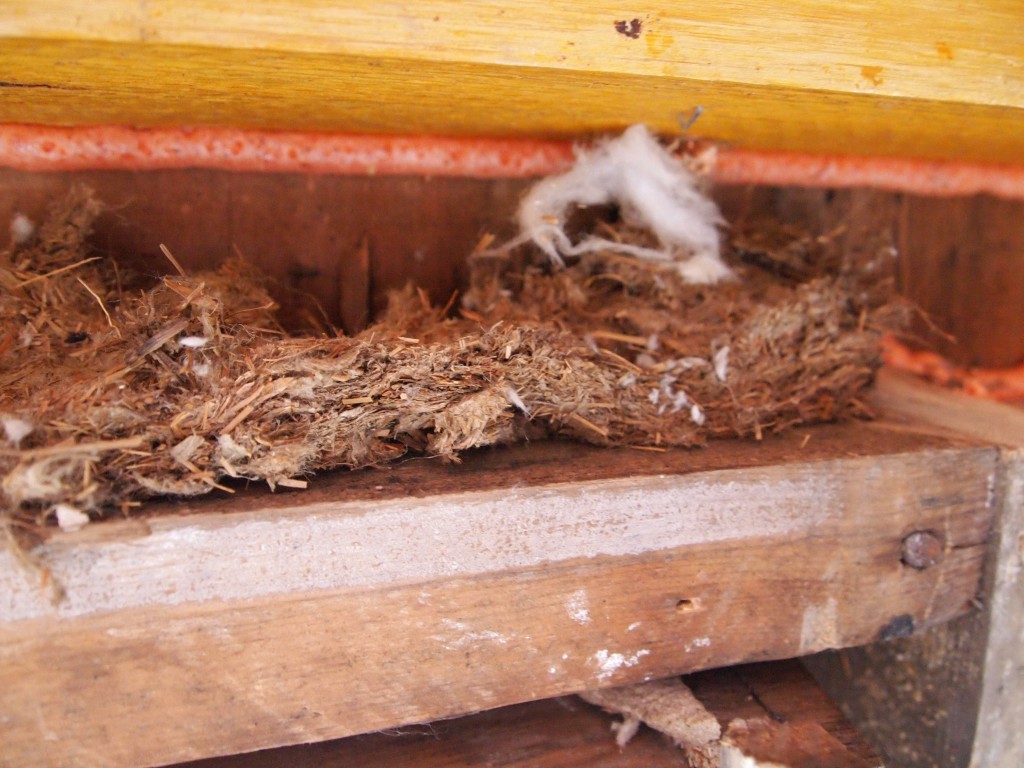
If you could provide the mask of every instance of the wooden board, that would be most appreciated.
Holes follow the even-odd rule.
[[[1024,207],[1019,203],[985,197],[938,200],[911,197],[903,204],[899,222],[901,252],[910,256],[899,261],[898,271],[901,290],[907,295],[923,299],[921,306],[933,323],[956,338],[936,338],[923,321],[918,323],[919,331],[939,352],[964,365],[1007,367],[1024,362],[1024,285],[1024,226],[1021,219]]]
[[[328,742],[178,764],[175,768],[269,768],[286,765],[292,768],[356,768],[399,765],[414,768],[475,768],[481,766],[505,766],[509,768],[575,768],[579,766],[600,766],[604,768],[657,768],[687,765],[680,749],[651,729],[642,727],[624,749],[617,746],[609,725],[616,719],[574,697],[561,697],[501,708],[465,717]],[[735,718],[767,718],[796,727],[818,729],[832,748],[838,747],[850,762],[821,762],[831,768],[880,766],[878,758],[798,662],[787,661],[740,666],[690,675],[684,679],[725,728]]]
[[[843,716],[839,709],[817,685],[809,673],[795,660],[777,662],[744,665],[685,676],[684,681],[698,699],[716,718],[721,726],[725,741],[733,741],[732,750],[759,759],[757,765],[802,768],[825,765],[829,768],[881,768],[883,760]],[[756,745],[742,738],[743,727],[728,727],[737,719],[744,721],[754,730],[772,735],[767,744]]]
[[[678,131],[680,115],[704,107],[696,132],[750,148],[954,158],[1001,162],[1024,162],[1021,12],[1015,0],[984,0],[966,12],[953,0],[916,0],[898,5],[875,0],[840,3],[734,1],[672,7],[642,2],[628,7],[575,0],[408,4],[293,2],[263,0],[242,4],[105,0],[68,10],[65,2],[10,0],[0,21],[0,121],[60,124],[206,125],[370,132],[490,135],[574,135],[643,121],[660,130]]]
[[[300,746],[181,764],[174,768],[376,768],[401,765],[410,768],[479,768],[486,765],[507,768],[580,768],[585,765],[606,768],[682,768],[686,765],[680,750],[649,729],[639,733],[626,749],[620,751],[609,728],[612,718],[574,697],[568,696],[506,707],[471,716],[312,745]]]
[[[150,765],[332,738],[571,692],[756,659],[783,658],[912,632],[968,612],[979,583],[992,512],[991,483],[999,463],[996,449],[877,424],[819,428],[762,444],[724,441],[702,451],[654,454],[551,444],[482,452],[456,468],[422,460],[388,471],[328,475],[305,493],[243,493],[232,499],[178,505],[175,513],[91,526],[76,534],[55,534],[36,554],[66,593],[59,603],[6,552],[0,564],[0,711],[5,749],[0,764]],[[903,563],[903,538],[915,531],[932,531],[944,541],[939,562],[920,571]]]

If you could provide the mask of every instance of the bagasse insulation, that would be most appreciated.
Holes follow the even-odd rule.
[[[273,300],[238,262],[228,262],[216,273],[172,274],[154,284],[134,287],[113,261],[90,254],[86,239],[101,207],[88,190],[76,189],[55,208],[36,236],[0,259],[0,412],[5,432],[0,457],[4,508],[9,521],[49,520],[58,508],[99,513],[156,494],[205,494],[235,477],[294,487],[318,469],[380,465],[414,450],[450,458],[467,449],[545,435],[563,435],[597,444],[649,447],[694,446],[714,437],[756,437],[800,423],[849,417],[863,410],[857,399],[878,366],[878,338],[900,312],[871,301],[839,274],[825,275],[815,259],[818,241],[806,238],[740,254],[770,264],[768,271],[731,256],[743,279],[710,287],[684,285],[672,271],[609,254],[591,254],[562,272],[532,266],[528,257],[475,260],[473,282],[454,318],[429,305],[414,288],[395,295],[385,318],[357,337],[288,337],[275,325]],[[640,234],[619,230],[615,236],[640,238]]]

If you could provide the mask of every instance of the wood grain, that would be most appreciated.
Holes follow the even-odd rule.
[[[798,660],[787,661],[751,664],[697,673],[684,677],[684,682],[707,709],[715,715],[725,734],[729,732],[729,724],[735,720],[760,722],[762,732],[774,728],[787,730],[774,734],[776,746],[785,748],[779,753],[770,755],[750,750],[767,765],[781,764],[790,768],[809,768],[814,765],[832,768],[876,768],[883,764],[877,753],[843,716],[839,709],[818,686]]]
[[[395,177],[343,177],[324,175],[237,173],[195,170],[35,174],[0,169],[0,244],[6,249],[6,225],[17,211],[39,223],[50,203],[63,197],[73,182],[88,184],[110,209],[99,220],[92,241],[100,253],[114,255],[122,266],[149,275],[170,269],[158,246],[165,243],[188,270],[213,269],[237,252],[267,280],[268,290],[282,306],[280,318],[284,326],[297,332],[335,327],[357,328],[386,305],[387,293],[412,281],[427,291],[432,300],[442,305],[467,282],[466,259],[483,233],[510,235],[512,216],[526,181]],[[362,241],[370,248],[364,261]]]
[[[956,434],[1019,450],[1024,450],[1024,410],[991,401],[972,397],[928,384],[915,377],[884,368],[879,374],[878,385],[872,393],[872,402],[893,420],[936,429],[947,435]]]
[[[939,200],[910,196],[905,199],[899,221],[901,258],[898,269],[900,290],[914,299],[937,327],[956,338],[947,339],[930,332],[925,322],[918,323],[918,332],[943,354],[960,364],[1003,368],[1024,362],[1024,281],[1024,223],[1024,202],[993,199],[985,196]]]
[[[486,463],[464,470],[465,490],[441,492],[402,486],[402,470],[361,475],[391,478],[361,491],[391,497],[370,506],[335,489],[334,501],[295,495],[269,497],[265,512],[251,496],[232,514],[222,507],[134,524],[108,524],[51,539],[38,554],[68,595],[55,607],[9,560],[0,569],[9,601],[25,618],[0,625],[0,706],[5,748],[0,764],[149,765],[332,738],[607,685],[622,684],[747,660],[789,657],[925,628],[966,612],[978,587],[991,515],[989,482],[996,469],[996,451],[895,430],[890,453],[884,428],[863,425],[875,448],[862,458],[805,459],[779,462],[769,446],[738,443],[730,450],[741,468],[566,482],[566,467],[586,478],[588,455],[561,445],[563,461],[532,476],[513,461],[487,478]],[[946,543],[944,558],[933,568],[918,571],[901,564],[901,540],[909,531],[938,531]],[[590,474],[629,474],[634,452],[604,452],[608,465]],[[351,523],[359,514],[369,526],[364,537]]]
[[[593,765],[602,768],[683,768],[686,764],[680,750],[653,731],[643,729],[625,749],[619,749],[609,729],[610,717],[573,697],[561,697],[498,709],[462,718],[328,742],[182,764],[174,768],[364,768],[401,765],[410,768],[479,768],[483,766],[501,766],[505,768],[582,768]]]
[[[1024,680],[1024,583],[1024,449],[1007,453],[1001,480],[1003,499],[999,527],[994,538],[986,588],[989,596],[984,664],[985,673],[978,703],[980,716],[972,748],[972,768],[1011,768],[1024,762],[1024,742],[1018,726],[1024,720],[1024,699],[1020,695],[1020,681]]]
[[[585,766],[608,768],[656,768],[687,765],[680,749],[649,728],[642,728],[623,750],[617,746],[609,726],[614,718],[575,698],[563,697],[501,708],[461,718],[333,741],[179,764],[174,768],[264,768],[317,766],[324,768],[357,768],[399,765],[420,768],[476,768],[480,766],[507,766],[511,768],[575,768]],[[686,680],[725,726],[735,717],[754,718],[773,717],[800,724],[814,723],[863,764],[880,765],[874,753],[798,663],[786,661],[741,666],[691,675]]]
[[[0,120],[62,124],[211,125],[379,132],[490,135],[575,135],[644,121],[661,130],[678,130],[677,116],[700,104],[705,108],[697,132],[753,148],[955,158],[1018,163],[1024,160],[1024,90],[1021,86],[1020,8],[1011,0],[985,0],[964,14],[953,0],[893,4],[872,0],[823,6],[812,2],[758,4],[745,0],[673,7],[640,2],[626,12],[614,4],[568,1],[405,4],[400,11],[365,0],[339,7],[324,3],[263,0],[237,7],[201,0],[183,3],[104,0],[69,13],[61,2],[10,2],[0,25],[0,67],[5,73]]]

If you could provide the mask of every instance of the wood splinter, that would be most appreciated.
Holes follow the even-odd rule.
[[[623,748],[643,723],[669,736],[682,751],[689,768],[881,768],[883,763],[873,748],[856,732],[798,661],[794,660],[715,669],[640,685],[580,693],[583,700],[623,716],[625,721],[612,725],[618,747]]]
[[[669,736],[679,746],[685,750],[692,765],[700,766],[718,764],[708,762],[718,751],[718,741],[722,735],[720,724],[679,678],[671,678],[637,685],[589,691],[578,694],[587,702],[601,707],[607,711],[623,715],[623,722],[613,724],[618,746],[623,748],[636,733],[642,723]],[[699,756],[706,757],[705,762],[693,762]]]
[[[737,718],[730,722],[720,743],[721,748],[719,768],[802,768],[818,765],[825,765],[835,768],[883,768],[881,762],[868,760],[853,754],[834,737],[816,723],[809,722],[779,723],[768,718],[744,719]]]

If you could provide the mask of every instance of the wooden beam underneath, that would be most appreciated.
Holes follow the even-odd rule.
[[[571,696],[506,707],[465,717],[318,744],[292,747],[180,764],[173,768],[313,768],[372,768],[401,765],[411,768],[453,768],[457,766],[504,766],[508,768],[578,768],[585,765],[606,768],[678,768],[687,764],[684,751],[658,732],[642,726],[621,749],[610,726],[615,719]],[[773,762],[756,764],[802,768],[817,764],[833,768],[877,768],[882,762],[797,661],[785,661],[740,666],[690,675],[684,680],[725,730],[734,721],[768,724],[781,736],[771,745]],[[717,755],[718,743],[707,751]]]

